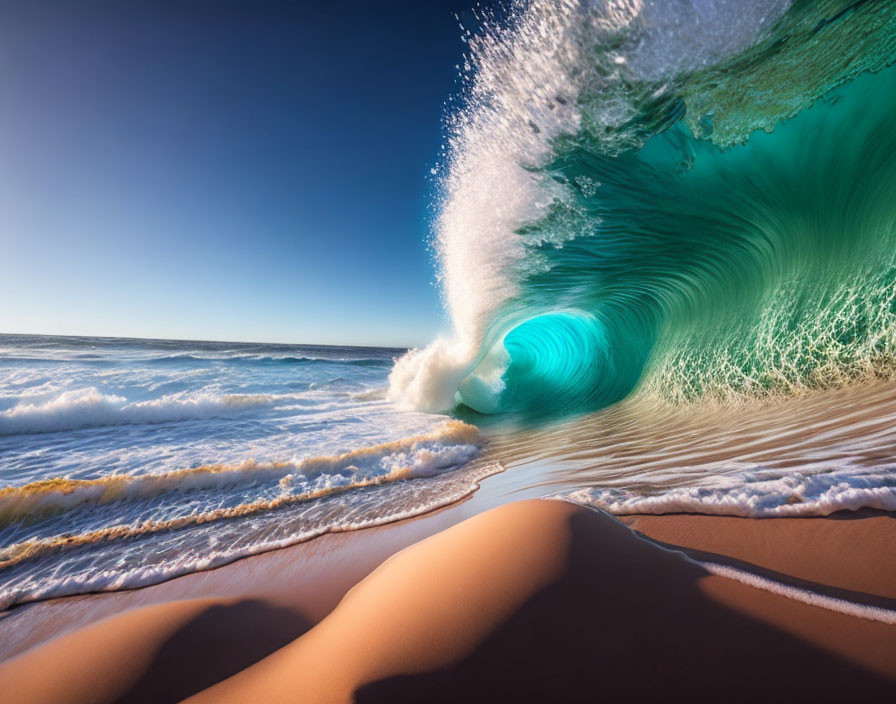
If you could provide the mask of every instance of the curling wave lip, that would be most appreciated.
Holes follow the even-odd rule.
[[[892,202],[896,202],[896,133],[890,128],[896,101],[896,8],[890,3],[864,3],[845,14],[839,1],[793,4],[772,0],[748,3],[719,1],[702,3],[533,2],[518,5],[511,19],[472,37],[463,104],[451,117],[434,235],[445,301],[454,333],[400,359],[391,376],[389,399],[425,410],[445,410],[459,403],[481,413],[539,416],[595,410],[636,392],[669,402],[768,397],[891,377],[896,367]]]

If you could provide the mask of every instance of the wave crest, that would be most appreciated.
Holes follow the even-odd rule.
[[[83,389],[64,392],[43,403],[21,403],[6,411],[0,412],[0,436],[43,433],[121,425],[153,424],[224,417],[271,404],[276,397],[263,394],[229,394],[219,395],[211,393],[167,395],[151,401],[129,402],[124,397],[103,393],[93,386]]]
[[[896,109],[896,76],[888,68],[896,55],[896,9],[891,3],[789,2],[782,0],[692,2],[554,2],[547,0],[515,4],[508,21],[485,18],[483,34],[471,35],[462,107],[451,115],[435,236],[441,283],[454,335],[403,357],[393,372],[390,397],[425,410],[444,410],[460,402],[480,412],[562,412],[603,407],[639,389],[672,402],[784,393],[891,375],[896,365],[896,308],[892,304],[896,146],[890,118]]]

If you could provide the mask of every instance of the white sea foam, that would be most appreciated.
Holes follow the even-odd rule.
[[[567,492],[563,497],[580,504],[597,507],[615,515],[693,513],[757,518],[773,517],[825,516],[838,511],[866,508],[896,511],[896,476],[892,469],[849,467],[818,473],[793,471],[787,472],[758,470],[728,474],[706,476],[691,485],[666,489],[655,487],[644,493],[621,488],[593,487]]]
[[[312,539],[326,533],[361,529],[408,518],[454,503],[475,492],[481,480],[504,470],[499,464],[485,464],[410,482],[400,482],[383,486],[373,485],[368,492],[343,492],[331,501],[281,504],[281,511],[264,511],[244,516],[243,522],[223,521],[211,532],[203,523],[177,530],[144,531],[143,541],[120,541],[113,539],[133,537],[138,531],[123,531],[82,545],[58,544],[11,569],[12,574],[0,585],[0,610],[19,603],[79,593],[142,587],[193,572],[214,568],[242,558]],[[48,570],[47,560],[58,560],[57,569]],[[71,547],[83,547],[91,552],[71,551]],[[388,491],[389,501],[384,501],[383,491]]]
[[[347,350],[296,346],[194,344],[17,336],[15,359],[0,357],[0,451],[3,456],[0,489],[0,603],[150,583],[335,530],[347,530],[412,515],[452,502],[474,491],[481,467],[460,467],[476,456],[481,440],[476,428],[438,416],[403,412],[384,402],[390,350]]]
[[[331,490],[365,486],[381,480],[390,481],[434,475],[467,462],[476,454],[481,441],[478,431],[474,426],[450,420],[432,432],[335,455],[297,458],[280,462],[261,462],[249,459],[237,465],[209,465],[161,473],[138,475],[112,475],[90,480],[55,478],[0,490],[0,526],[38,516],[72,510],[83,506],[142,500],[177,491],[233,489],[248,483],[279,482],[280,495],[324,494]],[[120,507],[117,516],[126,517],[126,508]],[[0,562],[5,551],[0,549]]]
[[[436,412],[451,408],[455,402],[455,395],[463,378],[469,374],[475,350],[462,341],[439,338],[427,347],[410,351],[397,361],[389,377],[390,385],[387,398],[401,407],[429,412]]]
[[[66,391],[43,403],[33,402],[21,403],[0,414],[0,436],[52,432],[97,427],[138,424],[154,424],[177,421],[194,420],[228,416],[272,403],[274,396],[264,394],[221,394],[205,393],[168,395],[149,401],[130,402],[124,397],[100,392],[96,387],[89,387],[72,391]]]

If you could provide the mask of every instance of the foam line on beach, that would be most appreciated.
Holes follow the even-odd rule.
[[[896,611],[879,607],[860,604],[850,601],[820,594],[810,590],[783,584],[752,573],[717,563],[694,560],[685,555],[685,558],[701,566],[712,574],[737,581],[743,584],[812,606],[854,617],[879,622],[888,625],[896,625]]]
[[[351,520],[333,521],[326,520],[303,526],[298,532],[254,541],[240,541],[238,546],[219,545],[202,556],[132,567],[124,570],[92,570],[36,583],[25,574],[23,579],[8,581],[0,591],[0,610],[19,604],[75,594],[137,588],[159,583],[183,575],[216,568],[243,558],[301,543],[331,533],[347,532],[379,526],[411,518],[449,506],[468,497],[477,491],[481,480],[504,471],[503,465],[491,462],[450,473],[441,474],[428,480],[439,482],[438,490],[429,493],[410,490],[407,500],[384,511],[363,514]],[[181,519],[106,530],[87,534],[13,546],[19,552],[5,555],[0,551],[0,570],[35,559],[83,546],[97,546],[102,542],[124,539],[140,534],[158,533],[188,527],[192,524],[245,516],[288,507],[328,495],[345,494],[351,489],[361,488],[356,485],[342,489],[308,495],[283,497],[272,502],[260,502],[214,512],[214,515],[192,516]],[[388,484],[397,478],[367,482],[367,489]],[[41,564],[31,568],[42,572]]]
[[[781,583],[742,569],[710,561],[698,560],[680,548],[659,543],[649,536],[643,536],[644,539],[662,549],[680,555],[684,560],[700,566],[711,574],[734,580],[746,585],[813,606],[843,614],[890,625],[896,625],[896,610],[862,604],[840,598],[824,595],[811,590]],[[562,501],[583,507],[582,503],[573,500],[568,496],[556,495],[545,498],[554,501]],[[584,504],[584,507],[603,513],[609,513],[606,509]]]

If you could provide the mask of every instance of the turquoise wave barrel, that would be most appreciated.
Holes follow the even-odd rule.
[[[592,410],[614,403],[640,387],[676,403],[708,397],[779,394],[893,375],[896,368],[896,129],[896,67],[840,85],[816,104],[737,145],[721,147],[693,134],[682,118],[680,103],[669,124],[639,147],[608,156],[579,146],[561,149],[544,172],[570,189],[575,198],[557,205],[549,217],[520,229],[541,265],[520,281],[520,295],[494,317],[480,362],[459,388],[457,401],[479,412],[541,415]]]
[[[620,331],[608,326],[596,315],[580,310],[566,310],[533,316],[510,329],[482,365],[461,384],[458,398],[464,405],[483,413],[513,412],[531,416],[543,416],[610,404],[624,397],[634,386],[643,368],[646,347],[645,342],[640,353]],[[496,379],[495,363],[501,364],[500,378]]]

